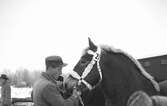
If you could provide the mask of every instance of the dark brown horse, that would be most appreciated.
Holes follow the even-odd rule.
[[[86,90],[82,92],[80,104],[80,106],[83,106],[84,103],[84,106],[105,106],[105,99],[102,91],[99,85],[98,87],[97,87],[94,89],[90,91],[91,90]],[[66,91],[67,91],[66,94],[67,99],[72,93],[73,87],[76,86],[76,83],[71,83],[72,84],[65,85]],[[70,82],[72,81],[70,80],[73,80],[72,76],[70,76],[65,80],[65,84],[69,83]],[[81,103],[82,101],[83,103],[83,104]]]
[[[68,81],[67,85],[74,85],[76,86],[83,92],[87,89],[91,90],[99,86],[101,87],[101,89],[105,96],[105,99],[113,104],[113,106],[125,106],[130,95],[136,91],[141,90],[145,92],[149,95],[157,95],[159,91],[159,87],[157,83],[153,78],[152,76],[147,73],[139,63],[139,62],[132,57],[126,53],[120,50],[105,46],[97,47],[89,38],[89,47],[85,49],[79,61],[76,65],[71,73],[71,77],[69,76],[72,80]]]

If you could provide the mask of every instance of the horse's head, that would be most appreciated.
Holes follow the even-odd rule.
[[[84,104],[84,106],[104,106],[105,104],[105,99],[102,91],[100,87],[101,86],[99,86],[92,90],[91,91],[87,90],[86,86],[83,84],[82,84],[76,88],[81,89],[82,89],[82,93],[81,97]],[[66,78],[65,83],[66,92],[70,95],[71,95],[73,90],[73,87],[77,86],[78,82],[78,80],[70,75]],[[81,88],[78,88],[79,87]]]
[[[101,82],[102,76],[102,75],[99,62],[100,62],[101,50],[101,49],[94,44],[90,39],[89,37],[89,47],[85,49],[80,59],[76,65],[71,73],[71,74],[68,78],[68,82],[67,80],[66,85],[68,85],[68,87],[72,87],[76,86],[81,90],[85,90],[85,88],[91,90],[99,83]]]

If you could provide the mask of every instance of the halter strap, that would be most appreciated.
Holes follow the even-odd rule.
[[[91,90],[95,88],[95,87],[101,83],[102,79],[102,74],[99,62],[100,62],[101,51],[100,47],[98,47],[96,52],[92,51],[93,50],[88,50],[87,53],[91,55],[93,55],[93,57],[91,61],[87,66],[83,72],[81,76],[76,72],[75,71],[71,71],[71,73],[70,74],[75,78],[79,80],[78,83],[79,86],[81,83],[81,82],[85,84],[89,90]],[[84,79],[91,71],[95,63],[97,63],[97,67],[100,77],[99,82],[94,86],[93,86],[85,80]]]

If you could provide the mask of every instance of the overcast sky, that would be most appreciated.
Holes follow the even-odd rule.
[[[87,39],[90,35],[92,39],[97,45],[101,44],[105,44],[119,48],[125,51],[131,55],[136,58],[140,58],[154,56],[163,54],[167,54],[167,0],[0,0],[0,71],[4,69],[10,69],[14,71],[19,68],[26,68],[32,70],[41,69],[45,68],[44,64],[44,60],[46,56],[51,55],[59,55],[69,64],[66,70],[70,70],[74,64],[78,61],[78,59],[81,55],[82,50],[89,44]]]

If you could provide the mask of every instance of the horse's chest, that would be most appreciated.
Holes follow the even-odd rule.
[[[105,101],[105,106],[114,106],[111,102],[111,100],[107,99]]]

